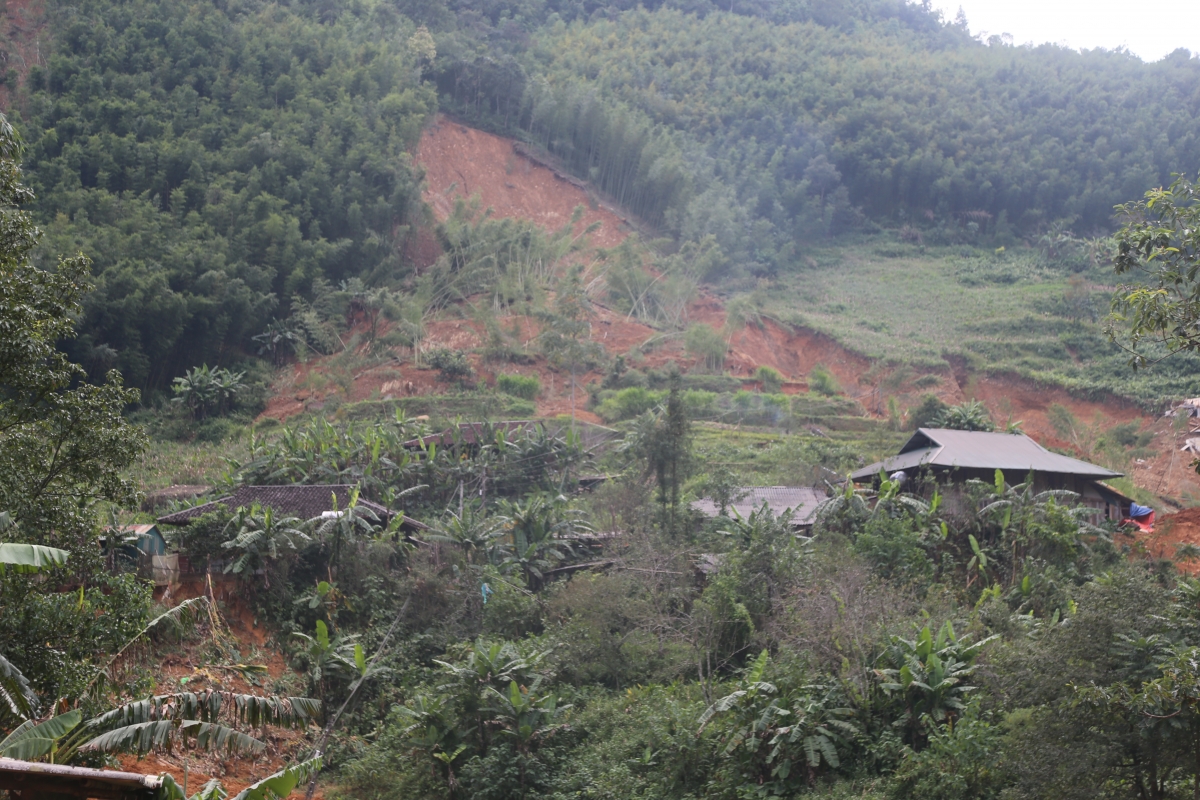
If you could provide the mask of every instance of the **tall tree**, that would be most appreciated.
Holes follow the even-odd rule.
[[[97,500],[129,504],[135,497],[133,485],[119,474],[144,448],[144,435],[121,417],[123,408],[138,399],[138,393],[123,386],[120,374],[112,370],[100,386],[83,382],[86,372],[57,349],[60,342],[75,335],[74,325],[82,311],[81,298],[89,290],[90,261],[82,255],[61,259],[53,271],[32,266],[29,257],[40,233],[21,206],[34,198],[20,180],[21,142],[8,121],[0,115],[0,509],[10,522],[0,536],[7,540],[58,546],[78,554],[73,560],[78,570],[96,562],[93,507]]]
[[[1149,190],[1142,200],[1117,207],[1126,224],[1116,235],[1118,251],[1113,263],[1119,275],[1142,274],[1144,283],[1122,285],[1113,300],[1109,326],[1110,336],[1130,353],[1132,366],[1139,369],[1176,352],[1200,350],[1200,184],[1179,175],[1170,187]]]

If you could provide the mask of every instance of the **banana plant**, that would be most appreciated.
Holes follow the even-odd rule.
[[[402,732],[416,748],[424,751],[440,763],[444,778],[452,791],[458,785],[454,770],[454,763],[469,747],[462,740],[450,699],[445,695],[430,696],[417,695],[407,705],[397,707],[396,713],[408,723]]]
[[[301,642],[301,651],[307,659],[306,669],[310,682],[316,690],[320,701],[323,706],[330,679],[341,675],[352,675],[366,669],[365,653],[361,645],[355,642],[356,636],[331,635],[328,627],[324,621],[317,619],[314,637],[298,632],[291,634]]]
[[[909,732],[910,744],[917,745],[924,736],[923,720],[928,719],[938,724],[951,721],[966,707],[967,695],[976,688],[966,683],[975,670],[974,660],[982,648],[998,637],[992,636],[974,643],[969,636],[958,638],[948,620],[934,637],[928,624],[922,628],[915,639],[909,640],[894,636],[877,661],[882,665],[876,672],[884,692],[898,700],[901,718]]]
[[[278,559],[282,548],[297,549],[296,541],[307,541],[310,537],[302,528],[302,522],[296,517],[279,517],[272,508],[255,504],[248,508],[239,508],[236,514],[226,526],[226,531],[234,531],[233,536],[222,544],[223,548],[235,551],[236,557],[225,569],[225,573],[250,574]],[[269,588],[269,575],[264,572],[265,585]]]
[[[32,720],[26,720],[0,742],[0,757],[29,761],[34,761],[47,757],[50,763],[54,763],[60,741],[82,722],[82,713],[75,709],[63,714],[51,717],[39,723]]]
[[[141,756],[156,750],[170,751],[182,745],[210,751],[224,751],[231,755],[242,752],[261,753],[265,748],[264,743],[238,728],[264,730],[268,727],[302,728],[315,721],[321,710],[320,702],[311,698],[276,696],[262,696],[207,690],[153,696],[119,706],[87,721],[63,752],[129,752]],[[91,737],[80,743],[81,737]]]
[[[281,800],[289,795],[299,786],[310,782],[321,767],[321,758],[317,757],[287,767],[253,784],[234,796],[231,800]],[[214,779],[207,782],[201,791],[189,797],[183,788],[168,774],[163,774],[162,784],[155,796],[154,800],[226,800],[228,794],[222,786],[219,780]]]
[[[11,571],[17,574],[33,574],[65,565],[69,554],[66,550],[39,545],[23,543],[0,543],[0,577]],[[12,717],[25,723],[35,716],[38,704],[38,697],[19,668],[0,653],[0,715]],[[10,513],[0,511],[0,530],[10,527],[13,523]]]
[[[506,692],[489,687],[493,702],[492,710],[499,727],[499,734],[511,738],[520,754],[529,754],[541,741],[557,730],[549,725],[572,705],[558,705],[558,697],[553,694],[539,696],[532,690],[522,687],[514,680],[510,682]]]
[[[736,690],[713,703],[700,717],[699,735],[712,723],[719,725],[725,744],[720,757],[739,760],[743,765],[742,775],[751,776],[762,784],[772,784],[770,794],[790,794],[799,789],[794,783],[802,774],[804,782],[812,786],[824,766],[835,770],[841,764],[838,748],[845,748],[859,731],[852,721],[854,710],[843,706],[832,688],[818,685],[805,685],[783,694],[775,683],[762,680],[770,657],[764,649],[743,675]],[[803,769],[802,773],[792,773],[797,766]]]

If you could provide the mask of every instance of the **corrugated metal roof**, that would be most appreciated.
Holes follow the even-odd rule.
[[[347,507],[354,485],[343,484],[339,485],[291,485],[265,486],[245,485],[237,488],[233,494],[159,518],[158,523],[177,525],[186,524],[204,514],[217,510],[218,506],[223,506],[231,510],[241,507],[248,507],[256,503],[302,519],[309,519],[320,516],[324,512],[333,510],[335,496],[339,510]],[[390,518],[393,513],[379,504],[360,498],[359,505],[370,510],[384,520]],[[426,527],[407,518],[405,523],[412,523],[414,527]]]
[[[758,487],[741,487],[738,491],[746,493],[741,499],[730,505],[728,513],[735,511],[744,518],[765,504],[776,517],[787,511],[793,511],[792,522],[797,525],[811,525],[816,506],[826,498],[824,493],[810,487],[760,486]],[[717,506],[711,499],[702,499],[691,503],[692,508],[709,517],[716,517],[720,511]]]
[[[1076,459],[1051,452],[1024,434],[921,428],[910,438],[897,455],[859,470],[850,476],[856,480],[870,478],[882,471],[889,473],[899,470],[908,470],[926,466],[937,467],[1065,474],[1096,478],[1118,477],[1122,474]]]

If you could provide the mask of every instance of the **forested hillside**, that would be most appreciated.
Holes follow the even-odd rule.
[[[583,15],[570,24],[555,19],[539,27],[536,10],[516,4],[482,7],[493,27],[481,27],[473,9],[460,9],[449,43],[471,34],[505,56],[478,56],[444,47],[439,58],[439,89],[452,108],[521,131],[649,220],[686,239],[714,233],[733,261],[770,269],[797,263],[797,244],[875,222],[895,227],[906,223],[951,241],[1011,244],[1062,219],[1082,235],[1110,230],[1113,205],[1200,163],[1200,62],[1183,51],[1152,65],[1122,52],[1077,52],[1054,46],[1014,47],[996,36],[987,45],[971,39],[961,25],[940,26],[915,10],[886,20],[848,7],[836,20],[774,8],[739,7],[740,13],[664,8]]]
[[[300,792],[350,800],[698,800],[1180,800],[1200,797],[1200,512],[1200,429],[1186,398],[1200,395],[1200,185],[1145,190],[1200,169],[1200,59],[1182,51],[1151,65],[1123,53],[1016,47],[905,0],[214,0],[0,0],[0,79],[0,792],[36,793],[8,760],[52,761],[65,781],[76,766],[120,766],[156,800],[266,800]],[[876,463],[923,439],[970,449],[972,469]]]
[[[86,298],[83,333],[71,352],[95,374],[117,366],[131,385],[159,391],[186,368],[206,362],[217,364],[256,350],[253,340],[276,317],[288,316],[291,296],[310,294],[313,281],[386,280],[399,271],[407,219],[420,213],[416,174],[406,153],[436,102],[432,88],[420,80],[434,44],[412,24],[384,5],[282,7],[265,3],[198,5],[182,2],[99,2],[48,5],[55,46],[45,65],[32,68],[18,113],[28,148],[25,159],[37,202],[34,212],[44,224],[43,264],[56,253],[83,251],[93,259],[97,289]]]
[[[397,286],[412,274],[404,244],[422,215],[409,150],[437,106],[530,141],[666,236],[659,249],[707,239],[704,281],[716,282],[774,275],[811,264],[810,249],[886,228],[912,242],[996,248],[1068,233],[1084,238],[1111,231],[1111,207],[1200,164],[1200,61],[1181,51],[1154,65],[1121,53],[1013,47],[996,36],[985,45],[926,6],[897,2],[623,4],[554,2],[304,3],[282,6],[255,1],[200,7],[172,0],[48,2],[42,20],[54,36],[10,98],[10,112],[28,143],[25,162],[46,234],[40,254],[83,251],[93,258],[98,288],[86,299],[82,335],[68,347],[94,376],[115,365],[151,399],[191,366],[239,363],[296,335],[296,314],[343,281],[360,278],[362,287]],[[5,44],[15,65],[28,45],[14,40]]]

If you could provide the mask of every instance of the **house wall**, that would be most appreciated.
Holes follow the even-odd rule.
[[[1118,521],[1125,515],[1121,499],[1099,486],[1094,479],[1082,476],[1053,473],[1035,473],[1033,483],[1034,492],[1069,490],[1079,495],[1079,504],[1094,510],[1088,520],[1096,524],[1106,519]],[[932,476],[936,479],[943,497],[942,506],[948,514],[957,515],[968,512],[969,504],[965,489],[966,482],[973,479],[992,485],[995,480],[995,471],[958,469],[940,471]],[[1011,486],[1026,481],[1029,473],[1019,474],[1013,470],[1004,473],[1006,482]],[[915,491],[928,499],[932,494],[933,486],[927,481],[918,484]]]

